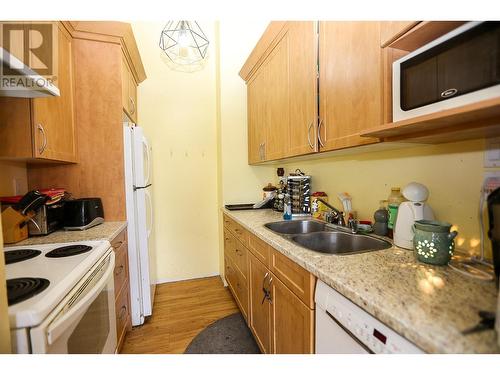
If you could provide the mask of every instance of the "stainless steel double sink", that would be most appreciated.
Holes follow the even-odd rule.
[[[389,242],[369,235],[349,233],[347,229],[313,220],[292,220],[269,223],[265,224],[266,228],[289,239],[293,242],[308,249],[322,253],[329,254],[343,255],[354,254],[385,249],[389,248],[393,245]]]

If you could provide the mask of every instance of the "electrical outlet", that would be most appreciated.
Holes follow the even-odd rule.
[[[500,171],[485,171],[484,174],[483,191],[487,194],[491,193],[493,191],[497,188],[500,187]]]
[[[24,189],[22,180],[17,178],[14,178],[13,181],[13,185],[14,195],[23,195],[24,193]]]
[[[489,168],[500,167],[500,137],[495,138],[486,138],[486,144],[484,156],[484,167]]]

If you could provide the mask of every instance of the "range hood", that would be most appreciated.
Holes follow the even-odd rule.
[[[1,47],[0,48],[0,63],[3,69],[8,64],[10,64],[10,68],[16,71],[16,75],[6,76],[0,74],[0,96],[7,97],[36,98],[60,96],[60,91],[54,84],[43,77],[27,66],[8,51]],[[11,67],[15,65],[15,69]]]

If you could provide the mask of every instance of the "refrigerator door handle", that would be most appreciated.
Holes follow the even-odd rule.
[[[142,142],[144,150],[145,148],[146,164],[146,171],[147,169],[145,182],[146,186],[149,182],[150,178],[151,161],[149,145],[145,137],[143,137]]]
[[[152,231],[153,225],[153,207],[151,197],[149,191],[146,190],[145,193],[146,200],[148,205],[149,205],[149,215],[150,221],[149,219],[150,224],[150,228],[146,227],[147,231],[147,235],[149,239],[150,236]]]
[[[139,186],[133,185],[133,189],[134,191],[142,189],[145,189],[151,186],[152,186],[151,182],[150,184],[148,184],[144,186]]]

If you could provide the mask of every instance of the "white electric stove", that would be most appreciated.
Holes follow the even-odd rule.
[[[13,352],[20,353],[114,353],[116,346],[116,328],[115,323],[113,270],[114,266],[114,254],[108,241],[86,241],[80,242],[25,246],[5,247],[6,272],[10,326]]]

